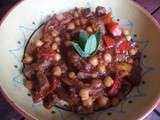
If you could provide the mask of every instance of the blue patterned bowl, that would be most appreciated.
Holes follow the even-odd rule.
[[[0,62],[0,87],[4,95],[12,106],[16,109],[28,119],[51,120],[107,120],[127,120],[142,119],[153,110],[160,101],[160,59],[159,53],[160,49],[160,27],[156,21],[152,17],[136,4],[130,1],[126,0],[60,0],[56,1],[54,0],[50,0],[46,1],[42,0],[24,0],[14,7],[6,16],[2,21],[0,25],[0,37],[1,41],[0,48],[0,53],[1,57]],[[75,7],[87,7],[94,8],[98,5],[105,6],[108,11],[113,11],[114,17],[115,20],[120,19],[119,23],[124,27],[129,28],[133,38],[138,41],[141,47],[142,54],[142,58],[141,65],[143,68],[143,76],[142,83],[137,87],[127,96],[125,100],[120,103],[116,108],[111,108],[103,111],[97,112],[94,114],[86,116],[80,115],[55,107],[50,110],[44,109],[41,103],[37,104],[33,104],[30,95],[27,90],[23,85],[23,76],[21,72],[22,66],[21,59],[27,42],[34,31],[46,20],[47,16],[56,13],[62,12]],[[34,39],[39,36],[38,33],[32,37]]]

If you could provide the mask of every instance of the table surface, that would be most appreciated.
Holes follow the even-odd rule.
[[[6,102],[1,93],[0,94],[0,119],[3,120],[24,120],[24,118],[17,112]],[[160,0],[133,0],[135,1],[147,10],[150,14],[154,16],[159,23],[160,23]],[[20,0],[0,0],[0,20],[2,17],[8,10],[10,8],[17,2]],[[146,118],[144,119],[146,120],[160,120],[160,105]]]

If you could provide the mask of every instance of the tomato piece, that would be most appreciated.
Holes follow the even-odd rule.
[[[108,24],[112,22],[112,13],[110,11],[109,13],[105,15],[105,23]]]
[[[120,53],[124,53],[128,51],[129,49],[129,42],[126,40],[120,44],[118,48],[118,51],[120,51]]]
[[[112,37],[108,36],[104,36],[104,38],[107,48],[110,48],[114,46],[115,45],[115,41]]]
[[[122,30],[119,24],[115,22],[113,22],[109,24],[108,26],[109,32],[115,37],[123,35],[122,34]]]
[[[121,84],[119,80],[114,80],[114,84],[113,84],[108,92],[109,95],[111,96],[115,96],[118,92],[119,88],[120,90]]]

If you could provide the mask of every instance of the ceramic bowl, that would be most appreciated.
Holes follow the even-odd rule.
[[[160,48],[160,27],[156,21],[146,12],[140,7],[131,1],[127,0],[57,0],[24,0],[16,5],[3,19],[0,25],[0,53],[1,57],[0,62],[0,85],[2,92],[12,106],[28,119],[51,120],[117,120],[129,120],[142,119],[152,111],[160,101],[160,58],[159,54]],[[132,35],[133,39],[138,41],[140,45],[142,53],[141,61],[141,65],[143,69],[142,77],[143,76],[141,84],[137,87],[133,89],[131,93],[127,96],[125,100],[120,103],[117,107],[98,112],[94,114],[86,116],[66,111],[60,108],[54,107],[50,110],[44,109],[41,103],[37,104],[33,104],[32,99],[28,91],[23,85],[23,76],[21,72],[23,66],[21,62],[25,47],[30,37],[37,28],[44,22],[45,22],[49,15],[53,15],[55,13],[63,12],[67,10],[71,9],[75,7],[89,7],[93,9],[99,5],[105,6],[108,11],[112,11],[114,15],[113,19],[118,21],[123,27],[128,27]]]

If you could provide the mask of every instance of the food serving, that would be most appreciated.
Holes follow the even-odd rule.
[[[61,100],[65,101],[68,106],[74,111],[85,114],[94,112],[98,110],[105,109],[112,107],[117,106],[119,102],[123,100],[133,87],[139,85],[141,78],[141,74],[140,57],[141,55],[138,44],[131,37],[128,29],[123,28],[116,22],[112,18],[112,12],[106,12],[106,10],[103,6],[98,6],[94,11],[89,8],[76,8],[63,13],[53,15],[43,26],[42,35],[41,39],[30,42],[27,46],[23,60],[24,66],[23,72],[26,79],[25,79],[24,83],[26,87],[31,92],[34,104],[42,101],[45,108],[50,109]]]

